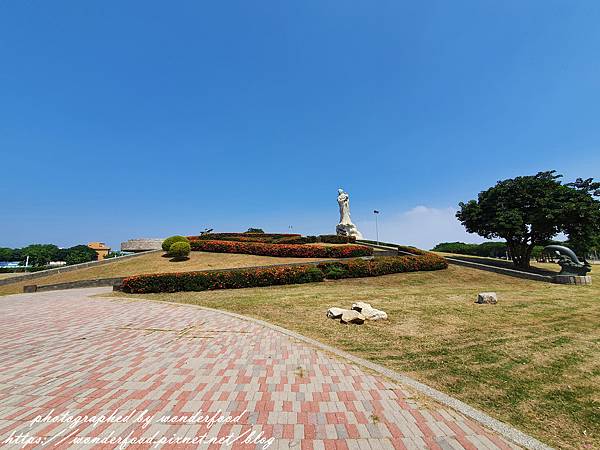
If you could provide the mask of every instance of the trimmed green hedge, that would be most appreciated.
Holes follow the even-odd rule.
[[[397,273],[421,271],[428,271],[444,269],[448,267],[447,261],[443,258],[430,253],[420,255],[408,255],[400,256],[380,257],[370,260],[363,260],[359,259],[355,260],[334,262],[327,262],[317,265],[324,273],[326,278],[338,279],[345,278],[371,277]]]
[[[354,237],[335,235],[321,235],[317,237],[318,241],[322,243],[339,244],[354,243],[357,239]]]

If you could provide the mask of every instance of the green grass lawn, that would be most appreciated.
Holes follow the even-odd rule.
[[[391,275],[377,278],[351,279],[304,285],[206,292],[147,295],[143,297],[219,308],[266,320],[404,373],[458,398],[554,446],[564,448],[600,448],[600,278],[594,286],[565,286],[519,279],[457,266],[450,266],[449,270]],[[357,326],[342,325],[324,316],[327,308],[333,306],[348,307],[360,299],[388,312],[390,320]],[[496,291],[500,297],[497,305],[474,305],[477,292]]]

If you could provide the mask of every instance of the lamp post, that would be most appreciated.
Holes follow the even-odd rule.
[[[377,245],[379,245],[378,225],[378,218],[379,212],[378,210],[374,210],[373,212],[375,216],[376,226],[376,237]]]

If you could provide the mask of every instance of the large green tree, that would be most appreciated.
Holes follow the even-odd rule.
[[[501,181],[494,186],[480,193],[477,200],[471,200],[466,203],[461,202],[457,217],[469,232],[478,234],[488,239],[497,238],[505,239],[514,263],[519,268],[529,268],[532,250],[537,245],[543,245],[561,232],[565,233],[573,244],[573,248],[582,256],[594,245],[594,240],[600,233],[600,201],[594,198],[600,194],[600,185],[592,180],[581,180],[568,184],[562,184],[559,178],[563,177],[552,170],[531,176],[523,176]]]
[[[4,248],[0,248],[0,261],[19,261],[21,260],[20,249]]]
[[[29,257],[29,264],[35,266],[43,266],[47,265],[51,261],[56,260],[60,249],[56,246],[51,244],[33,244],[28,246],[21,249],[21,257],[24,261],[28,255]]]
[[[97,259],[97,253],[86,245],[77,245],[72,247],[64,249],[60,249],[57,256],[56,255],[57,260],[65,261],[69,265],[78,264],[86,262],[93,261]]]

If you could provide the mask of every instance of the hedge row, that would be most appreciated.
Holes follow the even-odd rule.
[[[397,273],[421,271],[428,271],[444,269],[448,267],[447,261],[443,258],[434,254],[423,252],[425,254],[419,255],[408,255],[400,256],[380,257],[370,260],[356,260],[333,262],[327,262],[317,265],[324,273],[326,278],[334,279],[347,278],[370,277]]]
[[[444,242],[436,245],[431,251],[437,251],[458,254],[479,256],[486,257],[505,257],[508,251],[506,242],[486,242],[479,244],[471,244],[460,242]],[[539,255],[544,246],[539,246]]]
[[[264,233],[249,233],[209,233],[198,236],[190,236],[189,240],[221,240],[228,241],[251,242],[274,243],[283,240],[289,240],[302,239],[301,234],[286,234]]]
[[[275,285],[297,284],[322,281],[324,277],[323,271],[314,266],[308,265],[300,266],[279,266],[263,268],[253,268],[224,271],[216,271],[196,272],[152,274],[133,276],[122,281],[121,290],[128,293],[148,293],[213,290],[218,289],[230,289],[254,287],[261,287]]]
[[[373,253],[373,249],[369,247],[357,245],[335,246],[320,246],[288,244],[268,244],[252,242],[219,241],[207,240],[197,240],[189,242],[193,251],[201,251],[217,253],[233,253],[280,257],[319,258],[348,258],[366,256],[371,256]]]
[[[277,234],[255,233],[208,233],[200,236],[191,236],[187,238],[190,240],[216,240],[242,242],[254,242],[276,244],[304,244],[322,242],[320,243],[342,244],[353,243],[357,240],[353,237],[333,235],[307,236],[302,236],[299,234]]]
[[[324,243],[339,244],[353,243],[357,240],[356,239],[355,237],[335,235],[322,235],[318,236],[318,242]]]
[[[370,260],[357,260],[323,263],[318,265],[278,266],[263,268],[252,268],[223,271],[213,271],[140,275],[127,278],[122,282],[121,290],[128,293],[149,293],[227,289],[319,282],[326,278],[331,279],[366,277],[370,277],[405,272],[438,270],[447,268],[447,263],[442,257],[425,252],[421,256],[411,255],[392,257],[380,257]]]

